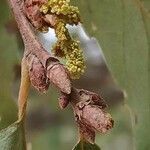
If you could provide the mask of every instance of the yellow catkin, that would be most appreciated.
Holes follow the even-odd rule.
[[[79,41],[73,40],[69,33],[67,27],[66,29],[66,24],[72,24],[70,25],[77,24],[80,22],[80,17],[78,8],[70,5],[70,0],[48,0],[48,2],[41,7],[41,11],[45,14],[53,14],[57,17],[57,21],[54,27],[57,39],[58,39],[56,44],[53,47],[53,51],[56,56],[62,57],[66,59],[66,66],[68,70],[70,73],[71,78],[75,79],[79,79],[80,77],[84,72],[85,68],[85,64],[83,54],[83,52],[79,45],[80,45]]]

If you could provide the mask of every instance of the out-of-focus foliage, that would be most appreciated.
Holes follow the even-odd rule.
[[[1,129],[8,126],[10,127],[4,129],[0,131],[0,149],[3,150],[8,150],[12,149],[23,150],[24,144],[23,146],[22,139],[22,125],[19,123],[14,123],[12,123],[16,120],[17,116],[17,108],[15,104],[15,101],[13,101],[12,90],[13,89],[12,85],[12,81],[14,76],[13,72],[14,66],[18,61],[17,56],[18,55],[17,50],[17,44],[14,36],[10,35],[6,30],[6,25],[8,22],[10,17],[9,16],[8,6],[7,6],[5,1],[3,0],[1,1],[0,10],[0,59],[0,129]]]
[[[1,1],[0,10],[0,129],[1,129],[7,126],[16,120],[17,108],[13,100],[12,95],[12,87],[13,89],[11,82],[12,84],[13,74],[13,65],[18,61],[17,58],[17,44],[14,36],[13,36],[9,34],[8,33],[4,27],[8,21],[10,17],[8,9],[8,7],[5,0],[3,0]]]
[[[99,146],[95,145],[97,144],[92,144],[85,141],[81,141],[83,140],[79,141],[79,143],[75,146],[73,150],[100,150]]]
[[[149,14],[150,6],[150,1],[146,0],[92,0],[76,0],[77,4],[79,7],[86,27],[90,34],[96,36],[99,40],[106,56],[106,58],[115,78],[116,78],[119,84],[125,89],[127,95],[125,103],[129,104],[124,106],[120,111],[120,117],[123,119],[118,119],[116,114],[113,115],[116,119],[116,125],[114,130],[109,141],[107,138],[108,145],[102,147],[106,147],[103,149],[119,149],[119,147],[122,149],[127,149],[131,150],[135,148],[141,150],[149,149],[150,133],[149,135],[150,128],[149,121],[150,123],[149,111],[150,113],[149,90],[149,71],[150,59],[149,55],[150,51],[150,12]],[[122,136],[126,131],[125,137],[129,136],[130,138],[123,141]],[[109,145],[113,145],[113,148],[108,146]],[[121,122],[125,122],[123,126]],[[129,147],[126,147],[127,142]],[[124,114],[126,117],[122,118]],[[131,147],[129,146],[131,142]],[[128,122],[126,120],[127,118]]]
[[[21,122],[17,122],[11,125],[7,128],[4,129],[0,131],[0,149],[3,150],[26,150],[24,135],[24,129]]]

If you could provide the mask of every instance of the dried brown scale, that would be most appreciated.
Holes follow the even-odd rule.
[[[70,79],[68,75],[67,71],[62,64],[58,63],[50,65],[47,69],[47,77],[49,78],[51,83],[52,83],[62,91],[60,92],[63,92],[67,94],[70,94],[71,92],[71,84]]]
[[[87,91],[82,89],[78,89],[72,88],[72,92],[70,98],[70,102],[74,111],[76,121],[80,129],[80,133],[83,134],[82,136],[88,140],[94,136],[94,132],[99,131],[97,132],[104,133],[105,133],[113,127],[113,124],[114,122],[112,118],[109,113],[108,113],[103,109],[107,106],[106,105],[104,101],[100,96],[95,93]],[[94,102],[93,102],[92,98],[94,95]],[[80,128],[81,125],[85,127],[83,128]],[[89,132],[94,131],[92,136],[92,132]],[[87,129],[87,131],[84,129],[85,128]],[[88,129],[91,130],[89,131],[88,131]],[[97,103],[94,103],[95,101]]]
[[[23,9],[24,13],[30,22],[36,29],[44,31],[48,31],[48,27],[54,27],[56,23],[57,18],[53,13],[52,15],[48,14],[43,14],[40,10],[41,6],[46,3],[47,3],[47,0],[40,0],[42,1],[36,0],[26,0],[24,4],[24,5]]]
[[[32,86],[35,87],[38,91],[42,92],[46,92],[48,90],[49,84],[49,80],[46,75],[46,71],[45,69],[39,60],[35,55],[31,54],[29,54],[27,58],[26,56],[27,60],[27,63],[29,67],[29,75]]]
[[[83,139],[84,141],[84,139],[89,142],[92,143],[94,143],[95,139],[95,132],[92,128],[91,130],[91,127],[86,124],[83,124],[83,122],[79,121],[77,123],[79,129],[80,139],[81,141]]]
[[[45,20],[44,19],[44,18],[41,12],[40,11],[40,7],[47,1],[45,0],[39,0],[41,1],[37,0],[25,0],[23,9],[26,16],[34,27],[37,29],[42,29],[44,26],[46,30],[46,26],[48,29],[48,26]]]
[[[57,17],[54,15],[46,14],[43,19],[44,19],[44,20],[49,26],[50,27],[54,27],[56,25],[57,21]]]
[[[48,1],[46,0],[24,0],[25,4],[29,6],[33,5],[34,4],[42,5],[44,3]]]
[[[69,94],[70,94],[71,89],[71,85],[70,80],[68,76],[67,72],[63,65],[59,63],[59,62],[55,57],[51,57],[48,55],[44,53],[43,56],[44,60],[46,60],[48,61],[44,63],[45,65],[45,67],[44,67],[36,56],[30,53],[26,55],[27,60],[28,58],[28,63],[32,69],[29,70],[31,81],[33,86],[40,91],[45,92],[48,88],[49,82],[52,83],[63,92]],[[41,56],[42,58],[42,55]]]
[[[106,103],[101,96],[93,92],[82,89],[78,89],[79,94],[82,100],[84,97],[84,101],[89,101],[90,104],[97,105],[101,107],[103,109],[107,107],[107,104]]]
[[[83,121],[85,125],[86,124],[90,126],[91,128],[92,129],[101,133],[105,133],[110,129],[113,127],[113,121],[111,116],[103,110],[100,108],[94,105],[89,105],[85,106],[82,110],[83,111],[79,113],[80,117],[79,118],[82,123]],[[78,111],[77,109],[76,111]],[[79,111],[81,111],[80,109]]]
[[[66,94],[61,92],[61,94],[59,98],[58,97],[59,106],[62,110],[63,109],[67,107],[69,103],[70,97],[70,96]]]

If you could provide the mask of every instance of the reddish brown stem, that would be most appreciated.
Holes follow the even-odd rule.
[[[26,52],[27,54],[31,52],[37,56],[42,63],[45,68],[47,63],[48,60],[51,56],[42,46],[41,44],[35,35],[28,21],[23,12],[22,8],[24,3],[22,2],[24,1],[18,0],[8,0],[10,5],[12,9],[20,31],[25,47]]]

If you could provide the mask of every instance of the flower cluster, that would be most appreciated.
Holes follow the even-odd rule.
[[[56,56],[63,57],[66,59],[66,65],[72,79],[77,79],[83,74],[85,69],[85,65],[83,55],[83,53],[79,45],[79,41],[73,40],[70,36],[68,30],[65,26],[63,22],[58,22],[60,23],[56,24],[55,30],[58,40],[54,47],[53,48],[54,53]]]
[[[63,18],[63,20],[69,24],[78,24],[79,20],[80,22],[80,17],[78,8],[74,6],[72,6],[68,3],[70,3],[70,0],[48,0],[48,2],[44,5],[41,7],[41,11],[45,14],[49,13],[54,14],[58,16],[60,17],[58,18]]]
[[[66,24],[72,24],[70,25],[77,24],[80,22],[79,12],[78,8],[70,5],[70,0],[48,0],[48,2],[46,4],[42,5],[41,10],[45,15],[49,14],[51,15],[55,15],[55,23],[53,27],[55,30],[56,35],[57,39],[58,39],[56,43],[53,47],[53,51],[55,55],[56,56],[67,59],[66,60],[66,65],[72,79],[78,79],[84,72],[85,68],[85,64],[83,54],[83,52],[79,45],[80,43],[72,38],[67,28],[66,29]]]
[[[68,69],[70,73],[72,78],[78,79],[80,76],[80,75],[84,73],[85,67],[83,55],[83,53],[81,49],[79,47],[78,41],[72,41],[71,45],[70,46],[70,52],[67,52],[66,55],[66,60],[67,60],[66,64]]]

